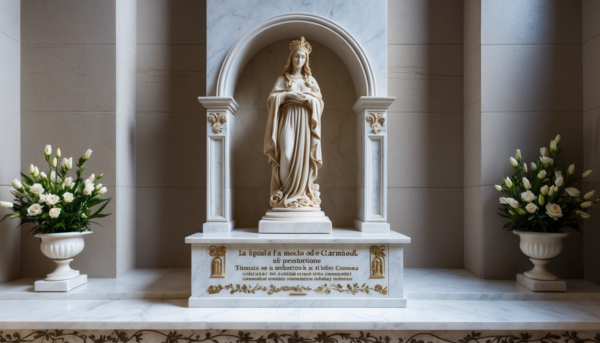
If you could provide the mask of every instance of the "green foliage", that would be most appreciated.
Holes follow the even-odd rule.
[[[0,222],[8,218],[20,219],[19,226],[29,223],[35,224],[29,233],[53,233],[90,231],[90,224],[98,224],[93,220],[103,218],[109,215],[102,213],[111,199],[102,197],[106,189],[98,182],[102,179],[103,174],[97,177],[90,176],[87,180],[83,180],[81,176],[85,168],[86,158],[82,157],[78,160],[75,180],[68,176],[69,172],[72,167],[72,160],[64,159],[62,165],[52,166],[51,153],[44,154],[48,167],[48,174],[31,172],[31,176],[21,173],[22,187],[14,191],[15,197],[12,210],[15,214],[9,214],[3,217]],[[88,158],[91,153],[89,149]]]

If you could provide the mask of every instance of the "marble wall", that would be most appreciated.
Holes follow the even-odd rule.
[[[388,5],[388,96],[396,96],[396,101],[388,111],[388,216],[392,230],[400,232],[412,238],[412,242],[405,249],[405,267],[463,268],[463,262],[463,27],[463,0],[431,0],[423,1],[401,0],[389,0]]]
[[[22,38],[21,61],[22,70],[21,97],[21,170],[28,170],[30,162],[42,166],[44,145],[51,144],[54,149],[60,147],[64,156],[80,157],[88,147],[95,151],[86,165],[85,177],[92,173],[106,173],[102,183],[109,188],[108,196],[113,198],[106,211],[112,215],[99,221],[102,227],[95,227],[93,235],[86,238],[86,248],[72,263],[73,267],[82,270],[92,277],[113,277],[133,267],[131,234],[134,230],[130,213],[134,213],[131,185],[133,180],[131,159],[135,134],[133,130],[135,84],[134,80],[135,36],[135,1],[98,1],[61,0],[50,2],[33,0],[21,3],[21,34]],[[39,241],[26,233],[30,226],[25,226],[22,232],[21,277],[40,277],[52,269],[53,262],[42,255],[39,248]]]
[[[600,2],[592,0],[582,0],[582,24],[583,92],[583,170],[594,169],[592,176],[584,181],[583,187],[584,193],[594,189],[597,195],[600,194]],[[598,247],[600,243],[600,209],[596,207],[588,211],[593,217],[583,226],[586,232],[584,240],[585,279],[600,284],[600,253]]]
[[[568,157],[580,168],[597,170],[582,187],[600,189],[600,115],[598,103],[600,34],[598,1],[518,0],[457,0],[387,0],[387,95],[398,98],[388,113],[388,211],[392,229],[414,238],[405,250],[406,267],[466,268],[483,278],[514,278],[515,270],[526,270],[528,262],[518,249],[516,236],[502,231],[493,184],[511,169],[506,159],[517,147],[523,150],[525,159],[532,160],[537,149],[561,132]],[[206,116],[196,97],[206,94],[206,0],[149,0],[128,2],[80,0],[26,1],[19,8],[14,1],[0,0],[0,49],[14,53],[0,55],[1,69],[12,83],[1,83],[0,101],[16,107],[2,113],[1,135],[21,143],[20,155],[0,148],[0,158],[9,162],[0,166],[0,194],[8,195],[8,186],[18,169],[27,170],[30,162],[41,164],[44,144],[62,147],[64,154],[77,156],[90,146],[95,152],[87,170],[107,173],[105,183],[112,192],[111,212],[73,264],[95,277],[112,276],[133,267],[185,267],[190,265],[190,252],[182,237],[200,231],[206,215]],[[258,52],[240,77],[235,96],[242,109],[236,114],[236,186],[235,215],[238,227],[254,225],[267,208],[269,169],[262,151],[264,128],[260,121],[272,83],[284,64],[287,42],[275,42]],[[330,50],[316,43],[312,66],[326,99],[324,130],[332,133],[323,145],[326,163],[318,180],[323,188],[323,207],[336,226],[351,226],[356,216],[355,118],[350,108],[356,98],[348,70]],[[12,260],[0,269],[0,281],[18,276],[43,276],[52,263],[40,254],[38,242],[30,236],[10,234],[1,223],[0,258]],[[584,236],[570,235],[564,252],[549,268],[566,277],[583,277],[585,253],[585,278],[600,283],[600,256],[595,250],[600,234],[591,230]],[[600,210],[596,209],[586,227],[599,227]],[[135,85],[131,82],[135,64]]]
[[[21,50],[21,32],[20,27],[21,15],[20,10],[21,2],[13,0],[0,0],[0,57],[0,104],[2,104],[2,111],[0,111],[0,135],[1,139],[0,158],[0,200],[5,201],[12,201],[13,197],[9,191],[11,187],[11,180],[19,176],[21,165],[20,132],[21,120],[20,116]],[[20,277],[20,265],[21,243],[20,230],[16,228],[18,221],[6,220],[0,224],[0,283]],[[0,218],[11,212],[0,207]]]
[[[196,97],[206,94],[206,2],[185,0],[138,0],[137,17],[137,52],[136,179],[136,268],[161,267],[182,267],[190,265],[190,249],[184,242],[184,237],[200,231],[206,218],[206,114]]]
[[[501,230],[504,220],[496,214],[499,194],[494,188],[501,178],[513,171],[507,157],[513,156],[517,148],[522,149],[524,162],[538,158],[540,147],[545,146],[560,132],[567,165],[573,163],[583,169],[582,74],[582,48],[581,44],[582,10],[581,1],[535,0],[525,2],[517,0],[469,0],[465,2],[464,59],[465,63],[464,134],[465,171],[464,175],[465,251],[465,267],[480,277],[494,279],[513,279],[515,272],[531,269],[529,260],[520,252],[517,235]],[[549,269],[566,278],[583,278],[583,241],[581,235],[574,233],[565,242],[563,254],[549,265]]]

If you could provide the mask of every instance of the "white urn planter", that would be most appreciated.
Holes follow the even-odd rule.
[[[80,275],[79,270],[74,270],[70,267],[70,263],[76,255],[78,255],[84,248],[84,236],[93,232],[91,231],[86,231],[82,232],[72,232],[45,234],[36,234],[35,237],[41,238],[41,250],[43,254],[54,261],[57,265],[56,269],[45,278],[46,281],[60,281],[73,279]]]
[[[552,258],[558,255],[561,251],[563,246],[562,241],[563,238],[568,236],[568,233],[544,233],[513,230],[514,233],[520,236],[520,247],[523,253],[530,258],[534,265],[533,269],[524,273],[525,276],[531,279],[545,281],[553,281],[558,280],[558,277],[546,270],[545,266],[549,261]]]

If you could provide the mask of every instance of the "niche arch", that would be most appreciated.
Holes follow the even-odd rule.
[[[235,43],[226,56],[220,69],[217,82],[216,97],[233,97],[237,81],[245,66],[256,53],[269,44],[282,40],[293,38],[297,39],[299,35],[305,35],[309,41],[316,41],[332,50],[343,62],[349,70],[354,83],[357,99],[362,96],[375,97],[377,93],[375,76],[370,62],[366,54],[360,45],[352,35],[336,23],[326,18],[317,15],[305,13],[289,13],[275,16],[258,23],[249,30]]]

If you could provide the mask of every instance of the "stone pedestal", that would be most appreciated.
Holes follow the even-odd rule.
[[[293,234],[297,233],[330,234],[332,231],[332,221],[327,217],[323,211],[287,211],[269,210],[259,223],[259,233],[289,233]]]
[[[530,290],[536,292],[566,292],[566,282],[562,280],[550,281],[537,280],[529,278],[523,274],[517,274],[517,283]]]
[[[365,234],[353,229],[334,229],[332,234],[259,234],[257,229],[237,229],[227,234],[209,234],[199,233],[186,237],[186,243],[192,244],[192,295],[189,299],[189,307],[407,307],[403,289],[403,245],[411,242],[410,238],[395,232],[380,234]]]
[[[35,292],[67,292],[75,288],[87,283],[87,275],[83,274],[68,280],[57,281],[53,281],[39,280],[35,282]]]

